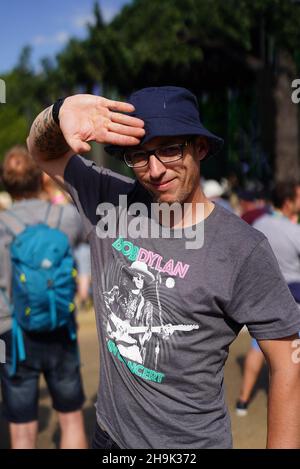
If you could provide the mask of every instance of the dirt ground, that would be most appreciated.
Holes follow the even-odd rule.
[[[241,371],[246,351],[250,343],[248,333],[241,333],[232,346],[226,366],[225,377],[227,400],[231,415],[234,448],[264,448],[266,440],[266,413],[267,369],[264,370],[254,391],[253,399],[250,405],[249,412],[246,417],[237,417],[233,411],[241,380]],[[87,399],[84,408],[84,415],[87,433],[91,441],[95,422],[95,414],[94,405],[98,381],[98,349],[93,310],[86,312],[82,312],[79,316],[79,337],[81,352],[82,369],[85,391]],[[41,380],[40,393],[40,407],[38,448],[58,448],[59,430],[55,413],[51,409],[51,405],[45,383]],[[0,416],[0,449],[9,448],[9,440],[6,422]],[[0,397],[0,412],[1,410],[1,395]]]

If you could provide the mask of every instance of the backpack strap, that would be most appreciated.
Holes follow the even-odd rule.
[[[6,288],[0,286],[0,293],[2,297],[4,302],[11,314],[12,316],[13,312],[13,306],[9,299],[8,294],[7,296]]]
[[[60,205],[49,203],[48,210],[47,208],[45,219],[45,223],[52,228],[58,228],[61,222],[63,207]],[[53,289],[49,288],[47,293],[48,297],[50,311],[51,323],[51,327],[53,331],[57,326],[57,312],[55,295]]]
[[[68,323],[67,327],[68,327],[69,336],[72,341],[75,341],[77,338],[76,326],[74,318],[74,316],[72,316],[72,317]]]
[[[49,202],[49,207],[46,213],[45,222],[48,225],[53,228],[57,228],[60,226],[61,218],[62,218],[63,206],[50,203]]]
[[[14,237],[18,236],[26,227],[26,225],[19,217],[9,210],[6,210],[1,212],[0,217],[0,221],[11,233]]]
[[[18,359],[23,362],[26,358],[23,335],[21,328],[18,324],[15,318],[13,318],[12,327],[12,360],[10,372],[10,376],[14,376],[16,374],[17,366]]]
[[[27,225],[16,214],[9,210],[5,210],[0,213],[0,221],[11,233],[14,237],[20,234],[25,229]],[[60,225],[63,211],[63,207],[55,204],[49,203],[46,212],[44,223],[48,225],[53,228],[57,228]]]
[[[57,313],[55,296],[54,292],[52,289],[48,289],[47,293],[48,295],[49,305],[50,309],[51,327],[52,330],[56,328],[57,326]]]

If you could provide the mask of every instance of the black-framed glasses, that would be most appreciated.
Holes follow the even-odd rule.
[[[184,148],[189,145],[190,141],[185,141],[184,143],[180,143],[161,146],[155,149],[147,150],[133,150],[133,149],[125,151],[123,156],[125,162],[128,167],[135,168],[140,168],[144,167],[148,165],[150,156],[153,155],[162,163],[165,164],[172,163],[183,158]]]

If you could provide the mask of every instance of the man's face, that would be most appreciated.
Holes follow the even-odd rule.
[[[183,148],[183,158],[176,161],[164,164],[157,159],[154,154],[149,157],[149,162],[147,166],[133,169],[137,178],[142,185],[152,194],[154,201],[161,203],[164,202],[170,204],[174,203],[195,202],[199,201],[200,185],[200,172],[199,161],[204,158],[208,150],[208,145],[205,138],[197,138],[194,142]],[[142,146],[136,148],[147,150],[156,149],[162,146],[172,145],[178,143],[184,143],[188,137],[179,137],[158,137],[154,138]]]

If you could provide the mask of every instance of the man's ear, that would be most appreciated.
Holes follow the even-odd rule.
[[[209,143],[207,138],[199,136],[200,137],[197,137],[194,143],[194,145],[196,152],[196,156],[199,161],[203,160],[208,153],[209,151]]]

